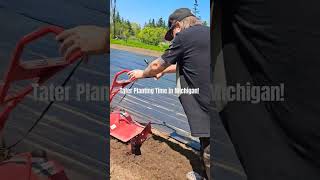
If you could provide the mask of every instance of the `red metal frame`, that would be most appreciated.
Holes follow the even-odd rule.
[[[151,123],[149,122],[140,134],[139,134],[132,139],[131,139],[130,143],[131,149],[131,153],[137,155],[141,155],[141,151],[140,148],[143,143],[144,142],[146,141],[149,135],[152,131]]]
[[[40,170],[49,171],[55,175],[51,175],[50,177],[39,175],[38,174],[40,169],[39,168],[37,173],[33,171],[33,166],[34,160],[39,161],[41,159],[32,157],[31,153],[23,153],[18,155],[17,155],[13,158],[3,162],[1,162],[0,167],[0,178],[4,180],[68,180],[68,179],[64,171],[64,168],[58,163],[54,161],[46,161],[45,163],[51,164],[51,167],[49,167],[46,170],[42,169]],[[52,166],[54,166],[54,169],[52,169]]]
[[[112,136],[126,143],[126,142],[130,141],[131,149],[131,153],[138,155],[142,154],[141,153],[140,148],[143,143],[151,132],[151,123],[149,123],[145,126],[142,125],[138,123],[133,120],[129,113],[123,110],[116,110],[110,113],[110,132],[111,136]],[[112,82],[110,89],[110,103],[111,103],[115,95],[119,93],[120,89],[125,87],[131,83],[132,83],[137,80],[135,79],[131,79],[118,81],[118,79],[121,75],[129,72],[131,70],[123,70],[117,73],[116,73]]]
[[[125,87],[129,84],[134,82],[135,80],[136,79],[131,79],[118,81],[118,79],[120,76],[121,75],[129,72],[131,70],[123,70],[119,72],[115,74],[115,75],[110,88],[110,99],[109,97],[110,103],[112,102],[113,98],[120,90],[120,89]]]
[[[23,37],[18,43],[14,51],[9,68],[5,75],[4,81],[0,88],[0,106],[4,107],[0,114],[0,133],[3,129],[7,119],[12,110],[30,93],[34,90],[31,84],[25,87],[17,93],[9,95],[9,89],[13,82],[24,80],[33,80],[33,83],[42,84],[57,73],[83,56],[83,53],[79,50],[76,51],[65,60],[63,57],[55,60],[38,60],[25,62],[21,61],[21,57],[24,47],[31,42],[51,33],[57,35],[63,31],[64,29],[54,26],[47,26],[39,29]],[[10,164],[1,165],[0,167],[1,172],[0,179],[8,179],[8,177],[15,179],[21,179],[22,174],[18,172],[27,172],[26,176],[25,178],[29,180],[37,180],[44,179],[32,173],[31,163],[32,159],[31,153],[24,153],[13,156],[16,157],[23,157],[27,160],[25,165],[14,164],[8,163]],[[51,180],[68,180],[62,166],[53,161],[49,161],[53,163],[55,168],[59,172],[48,178]]]
[[[25,96],[32,92],[33,88],[31,84],[19,92],[14,95],[9,96],[8,93],[11,84],[16,81],[33,79],[35,84],[36,83],[40,85],[42,84],[57,73],[80,58],[83,54],[80,50],[76,51],[65,60],[64,58],[57,60],[40,60],[24,62],[21,61],[21,56],[23,52],[23,48],[28,44],[33,41],[38,39],[50,33],[57,35],[63,31],[63,29],[59,27],[53,26],[49,26],[40,29],[29,34],[23,37],[18,43],[14,51],[9,69],[6,74],[3,85],[1,85],[0,90],[0,105],[5,105],[4,110],[0,114],[0,131],[2,130],[8,117],[10,113]]]

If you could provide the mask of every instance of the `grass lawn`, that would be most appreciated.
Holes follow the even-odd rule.
[[[127,46],[140,48],[152,50],[156,51],[163,52],[170,46],[168,45],[158,46],[146,44],[136,40],[126,40],[128,41],[124,40],[116,39],[111,39],[110,42],[112,44],[117,44]]]

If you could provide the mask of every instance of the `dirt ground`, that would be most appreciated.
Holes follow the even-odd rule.
[[[142,145],[141,149],[142,155],[138,156],[128,154],[129,150],[129,146],[120,142],[115,139],[111,139],[110,152],[110,175],[112,180],[159,180],[157,179],[166,180],[186,180],[186,173],[187,173],[193,170],[199,173],[200,162],[196,152],[190,149],[189,149],[178,143],[165,137],[156,135],[154,134]]]

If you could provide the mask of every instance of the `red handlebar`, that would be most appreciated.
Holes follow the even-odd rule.
[[[66,67],[74,62],[78,59],[84,55],[80,50],[74,52],[65,60],[64,58],[60,58],[57,60],[51,60],[45,59],[33,61],[23,62],[21,60],[21,56],[23,52],[24,47],[31,42],[40,38],[50,33],[57,35],[65,30],[61,28],[56,26],[48,26],[39,29],[23,37],[18,43],[14,51],[11,61],[9,69],[5,76],[4,82],[0,88],[0,105],[5,106],[2,112],[0,112],[0,131],[1,131],[7,118],[9,114],[16,106],[27,94],[31,93],[33,89],[32,85],[27,86],[22,90],[11,96],[8,95],[8,91],[12,83],[16,81],[31,79],[35,79],[34,83],[41,84]]]
[[[119,81],[117,80],[121,74],[127,73],[131,70],[123,70],[119,72],[115,74],[115,75],[112,82],[110,89],[110,99],[109,97],[110,102],[110,104],[112,100],[115,95],[119,92],[121,88],[123,88],[129,84],[135,81],[135,79],[131,79]]]

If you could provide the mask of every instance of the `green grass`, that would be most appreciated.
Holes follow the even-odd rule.
[[[126,40],[128,41],[117,39],[111,39],[110,42],[112,44],[117,44],[127,46],[141,48],[151,50],[162,52],[163,52],[169,47],[168,45],[158,46],[146,44],[136,40]]]

